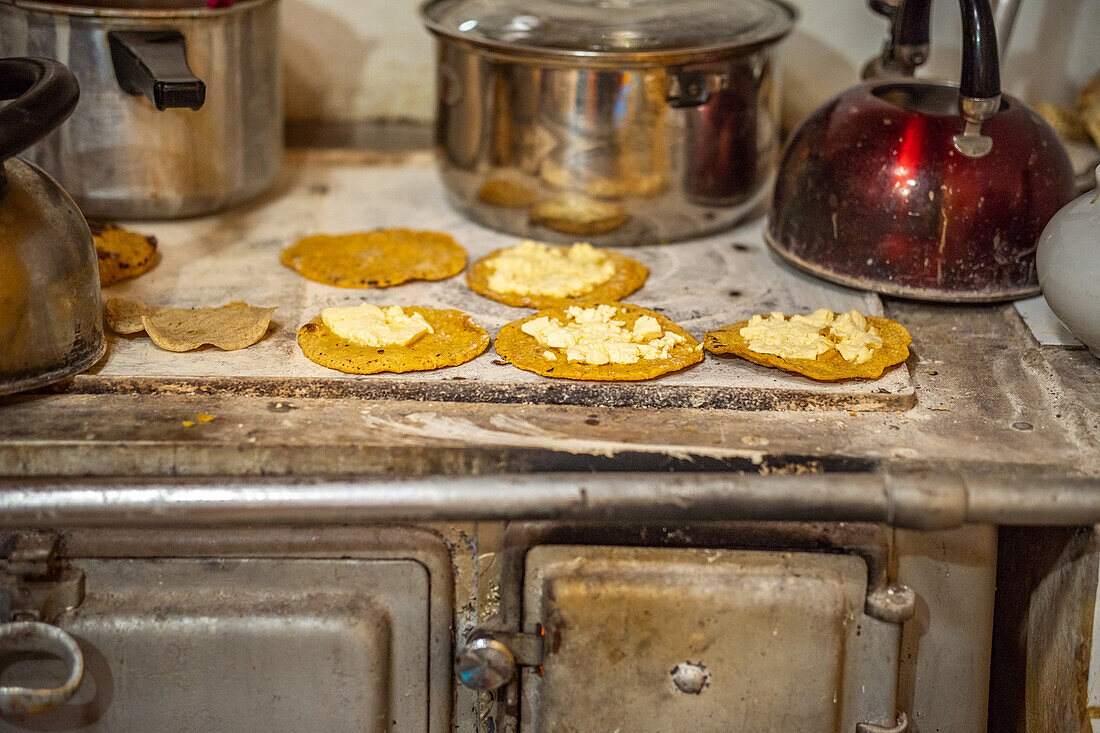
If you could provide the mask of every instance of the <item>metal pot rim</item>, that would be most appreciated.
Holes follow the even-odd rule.
[[[205,8],[207,7],[151,9],[103,7],[75,4],[71,5],[43,0],[0,0],[0,5],[6,5],[24,10],[70,16],[134,19],[154,19],[158,20],[179,19],[194,19],[223,16],[246,12],[258,6],[276,2],[279,0],[238,0],[228,7],[220,8]]]
[[[457,33],[434,20],[428,14],[428,8],[441,0],[425,0],[419,6],[418,11],[421,21],[428,30],[437,36],[511,59],[521,58],[535,62],[541,61],[561,63],[604,64],[630,64],[634,63],[660,65],[697,61],[699,57],[735,54],[750,54],[777,43],[789,34],[795,26],[799,16],[799,10],[783,0],[771,0],[791,14],[791,23],[780,32],[748,43],[739,42],[663,49],[615,51],[599,50],[578,50],[551,48],[534,45],[471,37]]]

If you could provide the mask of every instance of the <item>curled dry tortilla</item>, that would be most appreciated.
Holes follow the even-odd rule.
[[[151,269],[157,261],[157,241],[155,237],[143,235],[129,231],[107,222],[89,222],[97,257],[101,287],[107,287],[125,279],[135,277]]]
[[[506,324],[499,333],[495,345],[497,353],[506,361],[521,369],[550,377],[592,381],[632,381],[649,379],[686,368],[703,360],[703,353],[698,341],[681,327],[659,313],[632,304],[584,302],[583,307],[595,307],[599,305],[610,305],[616,308],[615,319],[621,321],[626,329],[632,329],[635,322],[641,317],[647,315],[656,319],[664,331],[670,331],[684,337],[684,342],[675,345],[666,359],[644,359],[632,364],[614,364],[596,365],[567,360],[565,349],[547,346],[521,330],[524,324],[539,317],[550,317],[564,324],[570,321],[565,307],[549,308],[523,319]],[[546,351],[556,355],[555,360],[544,357]]]
[[[529,209],[529,218],[532,223],[563,233],[580,236],[593,236],[608,233],[617,229],[628,221],[630,215],[618,204],[589,197],[579,193],[567,192],[544,200]]]
[[[188,309],[151,307],[137,301],[112,298],[106,302],[106,322],[111,329],[122,334],[131,334],[143,331],[161,348],[176,352],[190,351],[207,344],[226,350],[238,350],[249,346],[260,340],[268,330],[274,307],[253,307],[241,302],[233,302],[223,306]]]
[[[372,374],[382,372],[404,372],[429,370],[462,364],[472,360],[487,349],[490,341],[488,333],[474,322],[470,316],[458,310],[420,307],[404,307],[403,311],[422,315],[433,330],[410,344],[381,347],[368,347],[350,343],[329,330],[318,316],[298,329],[297,341],[304,355],[312,361],[326,367],[353,374]]]
[[[281,253],[281,262],[308,279],[344,288],[379,288],[392,286],[412,280],[442,280],[458,274],[466,265],[466,251],[449,235],[437,232],[402,229],[381,229],[373,231],[338,235],[316,235],[302,239]]]
[[[752,351],[739,331],[749,323],[747,319],[706,333],[704,343],[705,349],[716,354],[734,354],[760,365],[773,367],[807,376],[818,381],[836,381],[855,378],[874,379],[880,377],[885,370],[905,361],[909,355],[910,335],[905,327],[893,320],[872,316],[866,316],[867,323],[876,329],[883,340],[883,345],[875,350],[869,360],[861,364],[854,364],[845,360],[835,348],[822,353],[815,359],[788,359],[775,355]]]
[[[639,289],[647,280],[648,270],[645,265],[618,252],[607,250],[601,250],[613,263],[615,271],[608,280],[579,295],[570,297],[495,291],[488,284],[493,271],[492,260],[511,248],[503,248],[494,251],[474,263],[467,271],[466,278],[468,286],[476,292],[490,299],[512,306],[544,309],[572,304],[582,300],[597,300],[602,302],[617,301]],[[564,246],[557,249],[567,250]]]

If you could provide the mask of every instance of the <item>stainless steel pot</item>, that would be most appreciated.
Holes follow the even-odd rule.
[[[79,92],[76,80],[64,66],[48,59],[26,58],[0,58],[0,100],[14,100],[0,108],[0,395],[36,388],[88,369],[103,355],[106,347],[103,333],[97,261],[89,228],[71,198],[42,170],[14,156],[63,122],[76,106]]]
[[[31,150],[27,156],[57,178],[88,216],[107,218],[148,218],[181,217],[212,212],[257,194],[272,183],[281,165],[283,142],[281,65],[277,0],[241,0],[226,8],[208,9],[203,0],[83,0],[79,2],[37,2],[22,0],[0,0],[0,55],[36,55],[54,58],[71,67],[83,90],[82,101],[66,126]]]
[[[797,13],[774,0],[744,0],[716,5],[710,0],[612,0],[603,3],[557,0],[519,3],[508,0],[430,0],[421,7],[422,20],[438,39],[437,139],[443,179],[452,205],[478,222],[517,235],[551,241],[573,241],[580,236],[601,244],[628,245],[685,239],[730,227],[753,209],[768,192],[779,148],[778,92],[774,69],[777,42],[791,29]]]

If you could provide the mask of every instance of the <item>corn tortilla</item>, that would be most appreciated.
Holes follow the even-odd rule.
[[[373,231],[338,235],[316,235],[302,239],[281,253],[281,262],[308,279],[344,288],[383,288],[413,280],[442,280],[458,274],[466,265],[466,252],[451,236],[444,233],[403,229],[381,229]]]
[[[704,340],[705,349],[716,354],[734,354],[757,364],[800,374],[821,381],[835,381],[858,378],[873,379],[880,377],[885,370],[905,361],[909,355],[910,335],[905,327],[893,320],[872,316],[865,316],[868,323],[876,329],[883,340],[883,345],[875,350],[869,360],[861,364],[854,364],[845,360],[835,348],[822,353],[815,359],[788,359],[772,354],[764,354],[751,350],[739,331],[749,323],[747,319],[706,333]]]
[[[583,300],[617,301],[641,288],[648,276],[648,270],[645,265],[618,252],[607,250],[599,250],[610,259],[616,270],[609,279],[576,296],[569,297],[494,291],[489,285],[490,278],[494,272],[493,260],[510,248],[501,248],[476,261],[467,271],[466,280],[469,287],[483,296],[510,306],[543,309],[563,306]],[[565,250],[567,246],[555,248]]]
[[[213,345],[223,350],[239,350],[258,342],[268,331],[274,307],[254,307],[242,302],[234,302],[218,307],[205,307],[189,309],[152,307],[136,301],[113,298],[108,300],[105,307],[107,325],[118,333],[131,334],[144,331],[156,345],[166,350],[177,352],[190,351],[207,344]]]
[[[686,368],[703,360],[703,352],[697,340],[681,327],[659,313],[632,304],[585,302],[583,306],[613,305],[617,311],[615,317],[629,330],[640,317],[648,315],[656,319],[664,331],[670,331],[684,337],[685,341],[674,346],[667,359],[644,359],[632,364],[610,364],[598,365],[567,361],[565,349],[546,346],[520,329],[525,323],[540,317],[551,317],[565,324],[570,320],[564,307],[546,309],[520,320],[506,324],[498,335],[495,346],[501,358],[521,369],[550,377],[592,381],[633,381],[649,379]],[[545,352],[555,353],[556,359],[547,359]]]
[[[157,262],[157,241],[155,237],[143,235],[129,231],[107,222],[89,222],[97,257],[101,287],[106,287],[123,280],[135,277],[151,269]]]
[[[404,372],[429,370],[462,364],[472,360],[487,349],[490,341],[488,333],[474,322],[470,316],[458,310],[415,307],[402,308],[407,313],[414,313],[422,315],[433,330],[408,345],[396,345],[379,348],[353,345],[330,331],[318,315],[298,330],[297,341],[304,355],[312,361],[326,367],[353,374],[372,374],[382,372]]]

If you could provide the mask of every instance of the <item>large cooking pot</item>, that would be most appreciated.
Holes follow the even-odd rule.
[[[765,235],[770,246],[788,261],[826,279],[859,288],[918,299],[955,302],[990,302],[1038,293],[1035,258],[1037,240],[1049,218],[1074,196],[1074,172],[1064,149],[1051,128],[1019,100],[1000,93],[996,38],[988,0],[962,0],[964,41],[961,85],[919,80],[873,81],[844,92],[812,113],[792,136],[781,159]],[[894,46],[910,56],[927,54],[930,0],[904,0],[898,10]]]
[[[71,67],[83,90],[82,101],[68,124],[28,153],[28,157],[56,177],[88,216],[103,218],[147,218],[180,217],[212,212],[257,194],[272,183],[280,169],[283,147],[282,84],[277,0],[239,0],[228,7],[208,8],[205,0],[89,0],[45,2],[26,0],[0,0],[0,55],[39,55],[56,59]]]
[[[438,97],[436,134],[443,180],[451,203],[476,221],[513,234],[551,241],[572,241],[582,236],[600,244],[643,244],[688,238],[730,227],[758,204],[768,191],[779,147],[778,93],[774,70],[777,42],[790,31],[797,13],[777,0],[610,0],[598,3],[576,0],[428,0],[420,9],[425,24],[438,40]]]
[[[75,77],[62,65],[43,58],[0,58],[0,100],[14,100],[0,108],[0,396],[48,384],[91,367],[105,352],[97,261],[88,225],[70,197],[44,171],[14,156],[62,123],[76,106],[79,93]]]

